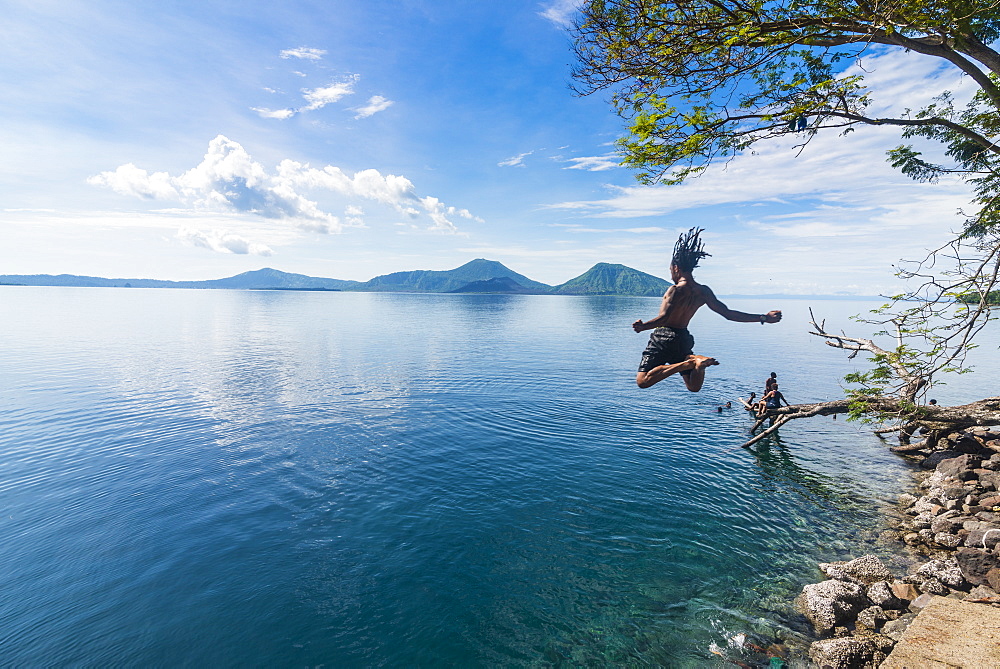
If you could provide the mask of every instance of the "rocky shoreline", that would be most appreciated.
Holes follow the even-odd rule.
[[[896,575],[877,557],[869,554],[850,561],[818,565],[828,580],[806,585],[795,603],[821,638],[810,645],[809,656],[816,667],[836,669],[879,667],[912,621],[935,595],[1000,607],[1000,428],[978,427],[949,435],[945,448],[916,456],[923,471],[917,474],[916,494],[901,494],[898,538],[922,558],[903,575]]]

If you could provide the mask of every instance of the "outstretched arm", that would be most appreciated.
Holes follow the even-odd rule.
[[[671,303],[674,295],[675,287],[671,285],[664,295],[658,316],[646,321],[639,319],[632,324],[634,331],[638,333],[647,330],[656,328],[665,323],[670,310]]]
[[[721,302],[707,286],[703,286],[705,293],[706,305],[713,311],[719,314],[728,320],[736,322],[747,322],[776,323],[781,320],[782,314],[780,310],[773,310],[765,314],[753,314],[742,312],[728,308],[725,304]]]

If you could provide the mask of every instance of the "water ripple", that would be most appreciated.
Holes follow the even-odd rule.
[[[0,551],[0,610],[5,663],[14,665],[535,666],[711,666],[733,632],[798,639],[803,632],[787,602],[813,573],[813,563],[879,548],[875,504],[900,490],[907,472],[871,439],[847,425],[821,421],[783,429],[781,438],[742,450],[748,424],[741,412],[715,410],[767,374],[753,354],[757,329],[734,339],[726,324],[699,323],[699,346],[729,353],[701,394],[686,393],[674,378],[647,392],[634,387],[634,367],[643,343],[626,325],[656,308],[656,301],[510,296],[255,293],[222,291],[6,289],[0,311],[9,327],[7,347],[0,351]],[[842,369],[826,362],[825,370],[783,371],[783,387],[834,393]],[[777,344],[795,352],[800,344],[791,331]],[[404,323],[400,329],[372,329],[383,322]]]

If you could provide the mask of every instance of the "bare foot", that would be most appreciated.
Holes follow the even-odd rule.
[[[719,365],[719,363],[715,358],[699,355],[692,355],[687,358],[695,363],[695,369],[699,369],[710,366]]]

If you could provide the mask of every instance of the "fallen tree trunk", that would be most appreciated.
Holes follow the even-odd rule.
[[[878,414],[885,420],[894,420],[900,423],[896,426],[879,428],[876,433],[899,431],[901,443],[908,444],[910,435],[920,429],[927,433],[927,447],[933,447],[942,436],[976,426],[1000,425],[1000,397],[987,398],[963,405],[949,406],[913,406],[891,397],[875,397],[864,400],[845,399],[809,404],[799,404],[767,410],[752,428],[752,433],[768,419],[775,419],[772,425],[745,443],[745,447],[755,444],[791,420],[797,419],[846,413],[862,404],[866,413]]]

